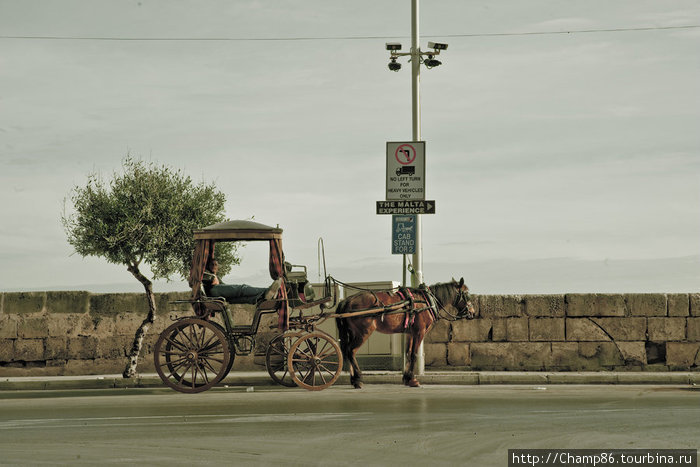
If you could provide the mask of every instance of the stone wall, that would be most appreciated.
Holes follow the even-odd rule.
[[[132,345],[135,331],[147,315],[147,302],[143,293],[102,294],[92,294],[88,292],[49,292],[0,293],[0,376],[78,375],[85,374],[121,374],[126,364],[126,356]],[[189,298],[189,293],[156,294],[157,314],[155,322],[145,337],[138,371],[142,373],[154,372],[152,351],[159,333],[172,323],[172,319],[193,314],[188,304],[171,304],[173,300]],[[236,306],[234,315],[236,324],[249,323],[252,319],[252,306]],[[253,364],[253,357],[236,356],[235,369],[261,369]]]
[[[481,295],[473,299],[478,314],[476,319],[452,322],[440,320],[425,341],[427,369],[559,371],[594,370],[697,370],[700,366],[700,294],[568,294],[564,295]],[[0,376],[103,374],[122,373],[136,328],[146,316],[147,307],[144,294],[93,294],[85,292],[0,293]],[[152,350],[158,335],[174,318],[193,314],[187,305],[172,305],[173,300],[187,298],[187,293],[157,294],[158,314],[154,325],[147,334],[139,367],[140,373],[153,372]],[[263,370],[261,358],[236,356],[234,370]],[[234,312],[236,324],[246,324],[252,320],[252,306],[236,306]],[[270,323],[261,323],[257,348],[263,347],[271,332]]]
[[[427,367],[433,369],[552,371],[634,370],[641,371],[696,370],[700,367],[700,294],[568,294],[564,295],[491,295],[473,296],[473,303],[478,310],[476,319],[451,322],[440,320],[427,337],[425,347]]]

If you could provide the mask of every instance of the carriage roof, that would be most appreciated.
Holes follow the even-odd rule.
[[[206,240],[204,239],[223,241],[244,240],[248,241],[255,240],[264,240],[281,239],[283,230],[279,227],[271,227],[257,222],[246,220],[232,220],[211,225],[194,231],[194,236],[195,240]]]

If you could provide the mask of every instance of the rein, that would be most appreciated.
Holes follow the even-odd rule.
[[[437,304],[437,311],[436,315],[437,319],[441,318],[450,321],[457,321],[463,318],[462,314],[466,311],[467,304],[469,301],[469,294],[461,289],[457,291],[451,305],[458,310],[457,314],[450,313],[442,303],[434,292],[429,287],[425,287],[427,291]],[[465,309],[460,309],[459,304],[463,300]],[[439,311],[443,312],[449,317],[440,316]],[[443,286],[443,284],[438,284],[439,286]]]

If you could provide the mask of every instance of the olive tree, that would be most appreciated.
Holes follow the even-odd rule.
[[[116,172],[108,183],[95,173],[89,175],[85,186],[74,186],[69,195],[73,210],[67,215],[64,205],[62,220],[69,242],[82,257],[93,256],[104,258],[111,263],[122,265],[143,285],[148,305],[148,314],[136,331],[123,376],[127,378],[134,377],[144,337],[155,320],[156,308],[152,280],[167,279],[176,274],[188,278],[194,244],[192,230],[226,220],[224,212],[225,195],[212,184],[195,183],[181,171],[151,162],[145,162],[128,156],[124,159],[121,173]],[[228,241],[216,248],[221,274],[227,273],[232,265],[239,262],[234,245]],[[150,279],[144,267],[150,271]]]

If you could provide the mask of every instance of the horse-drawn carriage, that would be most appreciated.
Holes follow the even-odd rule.
[[[255,342],[263,315],[276,313],[279,332],[265,347],[265,362],[268,373],[275,382],[287,386],[297,386],[310,390],[322,390],[334,384],[342,371],[344,357],[349,360],[352,385],[361,388],[361,375],[354,354],[375,328],[386,333],[408,332],[407,367],[403,377],[407,385],[418,385],[412,375],[415,351],[441,310],[451,307],[457,312],[453,317],[468,317],[474,313],[463,281],[436,285],[429,288],[372,292],[364,291],[340,303],[335,314],[328,311],[337,304],[335,280],[328,275],[325,280],[323,296],[315,300],[303,266],[294,266],[285,262],[282,247],[282,230],[254,222],[238,220],[220,223],[194,231],[195,246],[189,280],[192,291],[191,299],[177,302],[191,304],[195,316],[177,319],[160,334],[154,349],[155,369],[164,383],[177,391],[188,393],[202,392],[222,381],[231,370],[236,354],[248,355],[256,348]],[[236,325],[230,308],[224,298],[206,296],[202,284],[207,261],[213,257],[217,242],[260,241],[269,243],[269,272],[273,280],[281,279],[282,285],[274,299],[258,302],[250,324]],[[316,326],[329,318],[336,318],[342,346],[330,335]]]

